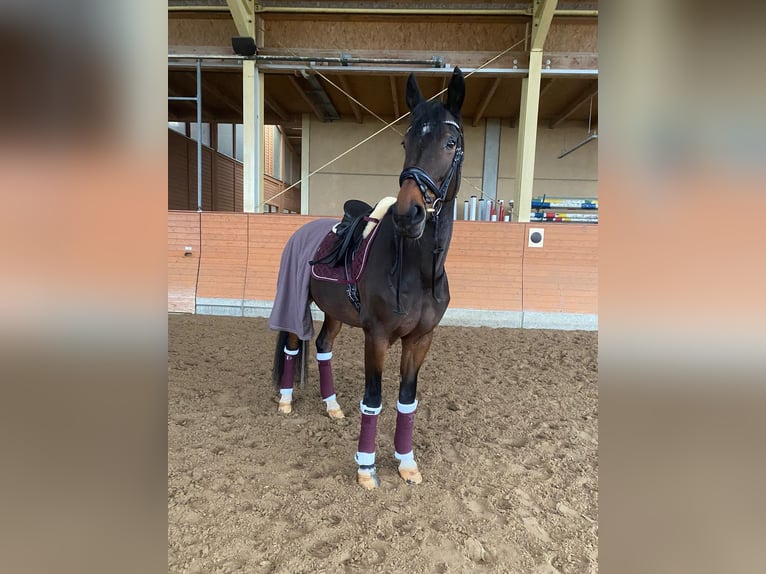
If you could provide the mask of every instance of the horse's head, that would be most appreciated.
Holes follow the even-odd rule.
[[[424,231],[428,214],[432,212],[438,214],[443,204],[452,202],[457,194],[460,183],[460,174],[463,155],[463,138],[460,113],[465,93],[465,83],[461,70],[456,67],[450,81],[446,106],[438,101],[426,102],[412,73],[407,81],[406,102],[412,113],[412,120],[403,139],[405,155],[397,202],[393,210],[393,221],[399,233],[407,238],[420,238]]]

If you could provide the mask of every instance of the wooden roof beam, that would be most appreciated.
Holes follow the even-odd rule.
[[[277,115],[280,120],[285,121],[288,119],[288,115],[276,102],[273,98],[264,98],[264,105]]]
[[[476,127],[483,115],[495,92],[500,84],[501,78],[495,78],[495,79],[490,88],[485,95],[482,101],[477,110],[472,122],[472,126]]]
[[[288,78],[290,82],[298,93],[312,110],[316,116],[320,121],[324,122],[325,120],[324,116],[319,108],[315,102],[308,95],[294,76],[290,75],[289,74]]]
[[[594,81],[582,92],[578,96],[565,106],[561,113],[554,119],[550,123],[550,128],[553,129],[562,123],[583,105],[598,93],[598,82]]]
[[[341,87],[346,93],[346,95],[353,113],[356,119],[357,123],[362,123],[362,115],[361,110],[358,105],[354,100],[354,94],[352,93],[346,76],[341,75],[338,79]]]
[[[542,101],[543,96],[549,91],[552,86],[556,81],[556,78],[548,78],[545,83],[541,88],[539,96],[540,101]]]
[[[211,82],[203,83],[203,92],[206,92],[220,101],[235,112],[237,115],[242,116],[243,112],[242,105],[241,103],[222,91]],[[203,96],[203,102],[205,99],[203,94]]]
[[[395,77],[389,75],[389,80],[391,92],[393,107],[394,118],[397,119],[400,117],[400,113],[398,93]]]
[[[542,50],[553,18],[558,0],[534,0],[534,9],[532,25],[532,36],[530,50]]]
[[[239,36],[249,36],[255,39],[255,20],[253,4],[253,0],[227,0],[227,4],[237,29]]]

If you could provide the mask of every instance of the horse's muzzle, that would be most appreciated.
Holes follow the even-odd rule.
[[[422,236],[425,229],[426,219],[426,210],[420,203],[412,202],[405,213],[400,213],[396,206],[393,212],[393,222],[399,234],[405,238],[418,239]]]

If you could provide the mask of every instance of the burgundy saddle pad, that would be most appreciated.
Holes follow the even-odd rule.
[[[336,266],[320,263],[313,264],[311,273],[314,278],[319,280],[342,284],[357,284],[362,275],[367,263],[371,245],[380,227],[379,222],[359,245],[354,254],[350,265],[341,264]],[[337,235],[331,230],[321,242],[312,260],[315,261],[327,255],[334,245]]]

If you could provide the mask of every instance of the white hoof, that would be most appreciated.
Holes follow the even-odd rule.
[[[329,400],[331,401],[326,401],[327,415],[332,419],[341,419],[346,418],[338,402],[334,400]]]
[[[417,467],[417,466],[404,467],[400,466],[398,470],[399,474],[404,481],[408,484],[419,484],[423,482],[422,476]]]
[[[375,469],[369,470],[363,470],[359,469],[357,475],[357,483],[367,490],[372,490],[380,486],[380,481],[378,477]]]

